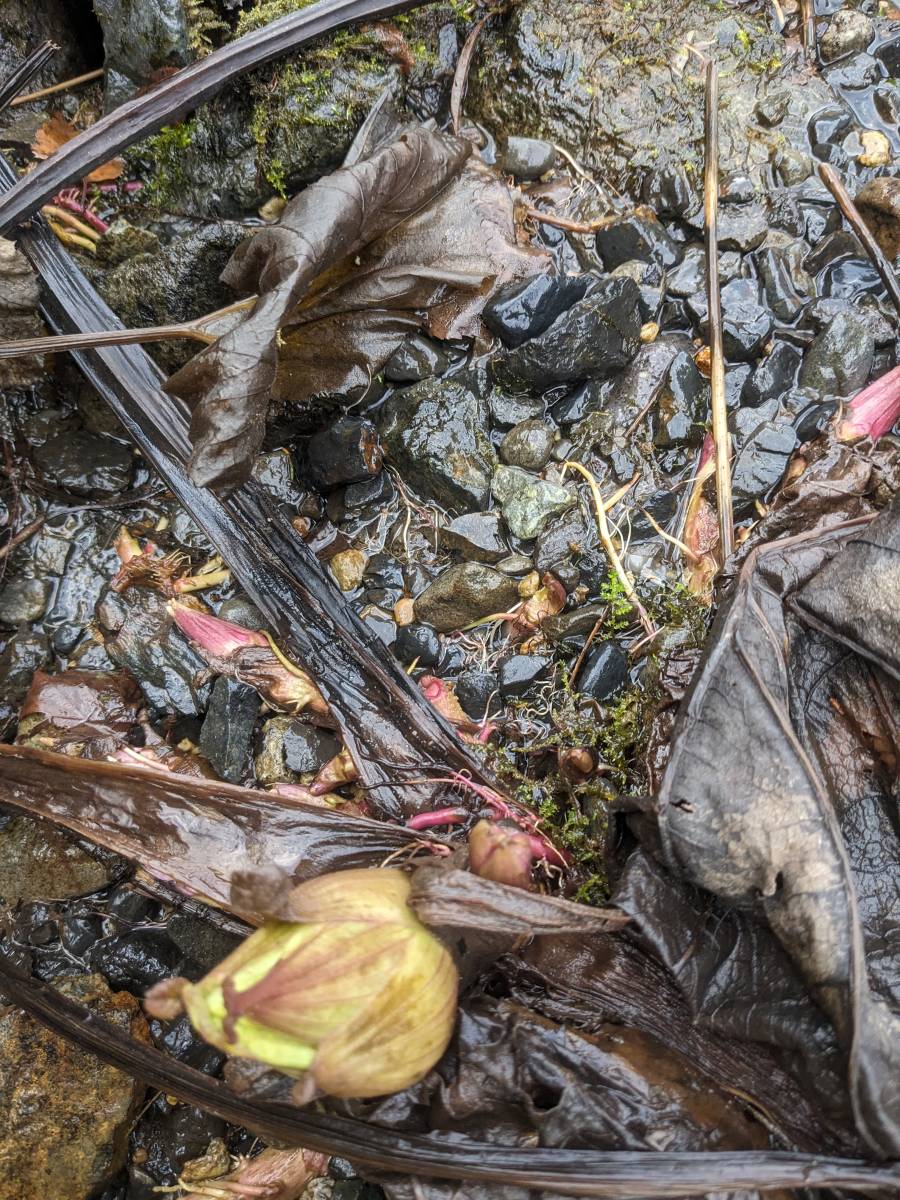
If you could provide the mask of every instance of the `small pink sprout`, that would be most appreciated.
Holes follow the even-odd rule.
[[[840,442],[851,442],[866,438],[875,442],[892,429],[900,416],[900,365],[878,379],[858,394],[849,404],[836,432]]]
[[[75,188],[61,190],[53,199],[53,204],[79,217],[100,234],[106,233],[109,228],[108,223],[98,216],[89,205],[84,203],[82,191]]]
[[[169,601],[167,609],[183,634],[213,656],[217,658],[227,658],[239,649],[250,646],[268,647],[268,643],[263,634],[243,627],[176,601]]]
[[[408,828],[419,831],[445,825],[455,825],[462,824],[470,815],[466,810],[452,807],[447,807],[440,809],[417,813],[406,822]]]

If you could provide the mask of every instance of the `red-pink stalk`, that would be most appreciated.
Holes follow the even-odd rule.
[[[858,394],[849,404],[837,431],[837,439],[845,443],[867,438],[874,442],[892,429],[900,416],[900,365],[878,379]]]
[[[413,815],[406,823],[408,828],[417,831],[424,830],[444,825],[457,825],[462,823],[471,815],[466,810],[450,807],[424,812]]]
[[[86,223],[102,234],[108,231],[110,225],[101,218],[86,204],[81,200],[81,194],[78,189],[64,189],[53,200],[54,204],[78,216]]]

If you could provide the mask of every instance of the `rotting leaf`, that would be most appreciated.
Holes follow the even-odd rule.
[[[900,853],[897,831],[895,782],[884,770],[884,747],[896,744],[895,714],[900,703],[895,645],[881,622],[892,604],[896,621],[899,501],[880,516],[772,543],[750,554],[680,715],[659,798],[659,831],[667,860],[678,873],[730,904],[756,911],[797,966],[814,1001],[828,1014],[847,1057],[847,1086],[858,1131],[876,1152],[900,1154],[900,1099],[895,1084],[900,1065],[900,943],[893,918]],[[759,996],[761,1014],[771,998]]]
[[[72,669],[53,676],[37,670],[20,712],[18,741],[39,748],[58,750],[90,758],[103,757],[112,753],[125,743],[128,736],[138,725],[138,710],[142,698],[135,682],[126,672],[85,671]]]
[[[79,132],[76,127],[59,114],[53,114],[38,129],[31,144],[31,151],[36,158],[41,160],[49,158],[68,142],[75,138]],[[94,168],[83,178],[86,183],[101,183],[114,181],[120,177],[126,167],[122,158],[115,158]]]
[[[245,788],[138,767],[88,761],[17,746],[0,746],[0,802],[51,820],[140,864],[151,876],[218,907],[231,908],[231,873],[250,867],[279,867],[295,883],[330,870],[375,866],[394,853],[414,850],[421,837],[401,827],[372,821]],[[267,914],[247,907],[239,915],[255,923]]]
[[[424,324],[435,336],[447,338],[473,333],[489,291],[496,285],[548,266],[547,254],[517,245],[513,197],[507,186],[485,164],[470,160],[470,144],[414,125],[368,157],[319,180],[288,204],[278,224],[262,229],[238,247],[221,278],[236,291],[260,296],[246,319],[196,355],[167,382],[167,389],[193,406],[191,476],[198,485],[230,487],[245,480],[262,440],[267,406],[272,397],[300,402],[314,396],[364,389],[408,333]]]

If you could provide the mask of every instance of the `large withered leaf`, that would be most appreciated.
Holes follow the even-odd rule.
[[[280,868],[293,884],[331,870],[377,866],[388,856],[414,845],[417,835],[401,827],[355,817],[252,790],[139,767],[85,760],[22,747],[1,745],[0,750],[0,801],[53,821],[140,864],[151,876],[218,907],[231,908],[231,874],[248,868]],[[240,916],[256,924],[267,916],[246,903],[240,909]]]
[[[266,411],[277,371],[279,330],[316,278],[395,227],[439,193],[460,170],[471,149],[470,144],[416,126],[362,162],[335,171],[303,191],[288,204],[278,224],[261,230],[239,246],[223,273],[222,280],[238,291],[260,297],[247,317],[215,343],[201,351],[167,382],[167,389],[192,405],[190,475],[196,484],[230,487],[245,481],[262,441]]]
[[[546,252],[518,242],[514,194],[498,175],[477,158],[470,158],[459,176],[428,205],[367,246],[354,260],[347,260],[329,277],[318,281],[313,293],[292,313],[285,324],[275,394],[281,401],[302,401],[316,395],[365,389],[409,331],[423,328],[440,340],[478,334],[481,311],[489,295],[505,283],[546,269],[550,264]]]
[[[896,644],[885,646],[884,614],[896,610],[899,501],[879,517],[773,543],[750,554],[729,604],[719,618],[708,653],[681,712],[659,798],[659,829],[668,862],[681,874],[729,904],[757,912],[799,969],[811,997],[829,1016],[847,1057],[847,1089],[859,1133],[880,1153],[900,1154],[900,1015],[900,942],[896,920],[896,886],[900,865],[896,810],[897,713]],[[776,998],[763,985],[758,1000],[760,1022]]]

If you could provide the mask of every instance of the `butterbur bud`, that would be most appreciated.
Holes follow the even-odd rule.
[[[408,908],[409,881],[400,870],[361,869],[332,873],[299,885],[290,893],[289,908],[296,921],[272,921],[260,928],[200,982],[166,981],[149,992],[144,1005],[155,1016],[157,995],[166,1017],[172,1015],[175,992],[194,1027],[206,1040],[228,1054],[253,1059],[303,1080],[301,1094],[323,1093],[342,1098],[367,1098],[402,1090],[420,1080],[438,1060],[449,1042],[455,1018],[458,976],[449,954]]]
[[[862,391],[850,402],[838,428],[838,440],[845,442],[851,442],[866,438],[876,441],[891,430],[900,416],[900,366],[882,376]]]
[[[483,819],[474,826],[469,835],[469,865],[472,872],[480,877],[527,890],[532,887],[532,868],[534,856],[531,838],[523,831]]]

